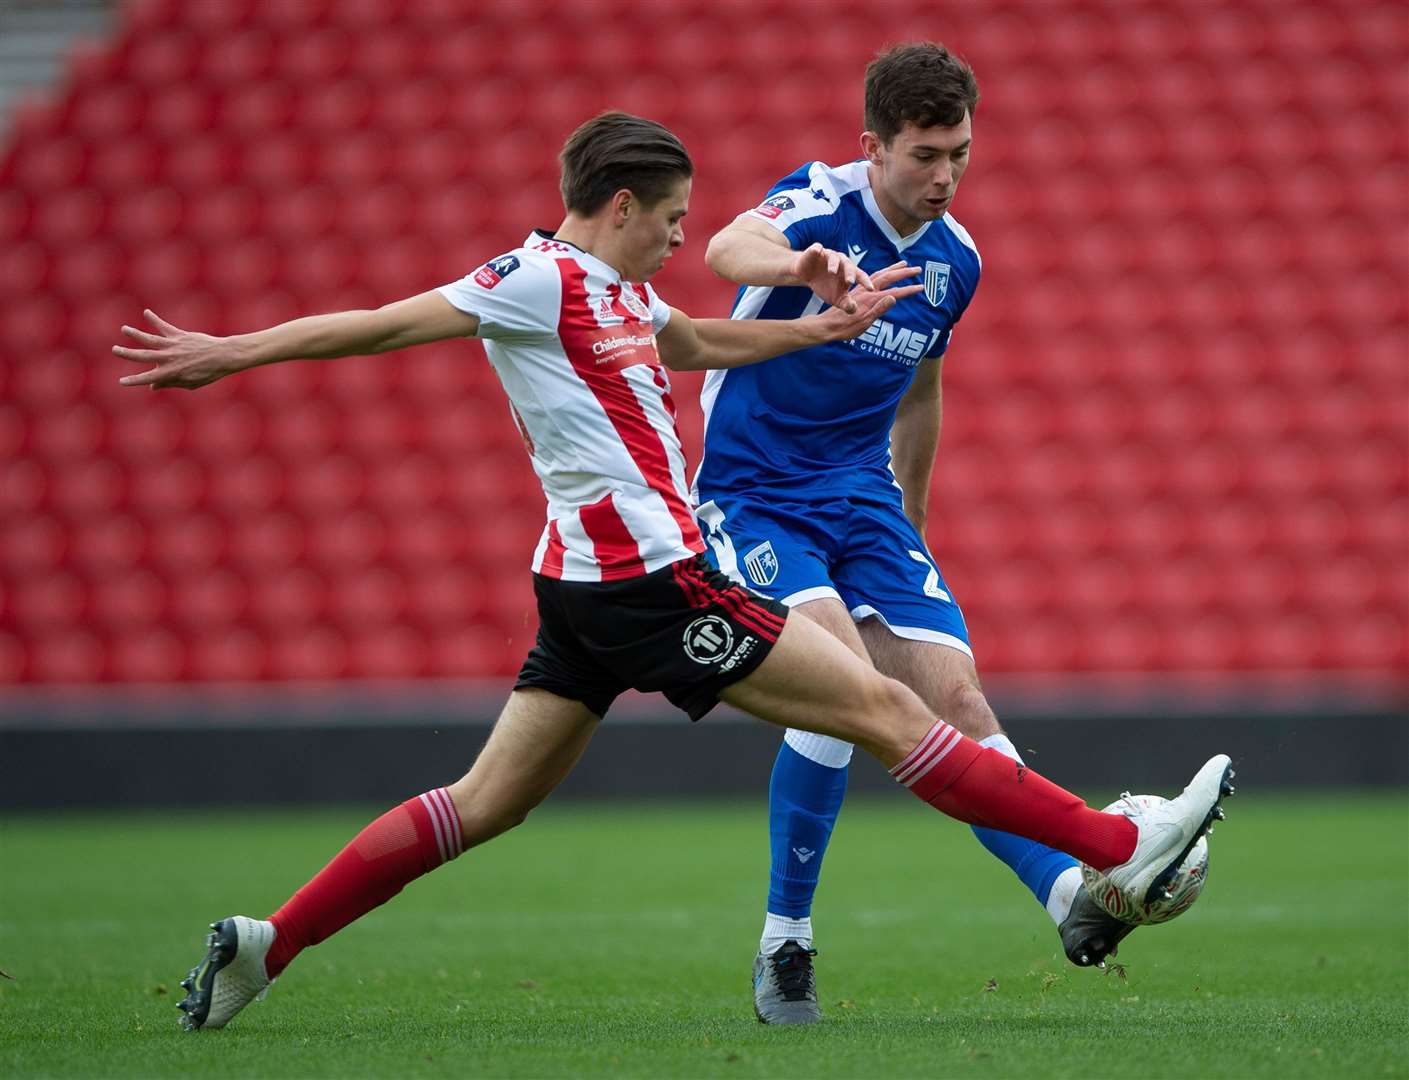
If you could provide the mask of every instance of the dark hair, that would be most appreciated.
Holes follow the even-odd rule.
[[[648,207],[656,205],[679,179],[693,176],[693,164],[681,141],[659,123],[618,111],[608,111],[588,120],[571,134],[560,153],[562,197],[568,211],[587,215],[596,212],[619,190],[628,189]]]
[[[962,123],[966,112],[973,115],[979,100],[978,84],[970,66],[937,43],[922,42],[899,45],[877,56],[866,69],[864,126],[888,146],[908,121],[923,128],[939,125],[949,127]]]

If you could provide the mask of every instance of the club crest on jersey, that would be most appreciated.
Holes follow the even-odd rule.
[[[733,631],[729,624],[718,616],[708,615],[694,620],[686,628],[683,638],[684,651],[692,661],[702,664],[712,664],[720,662],[729,652],[733,644]]]
[[[924,275],[924,294],[932,306],[938,307],[946,298],[951,269],[950,264],[926,260]]]
[[[744,554],[744,562],[750,576],[756,585],[763,586],[769,585],[775,580],[779,567],[779,563],[770,541],[766,541]]]
[[[778,194],[764,201],[760,206],[756,208],[756,212],[770,219],[776,219],[785,212],[796,207],[794,202],[789,196]]]
[[[644,321],[650,319],[650,311],[648,306],[633,289],[623,288],[621,294],[622,303],[631,314]]]
[[[512,255],[504,255],[487,263],[474,273],[473,280],[485,289],[492,289],[503,279],[519,267],[520,263],[517,257]]]

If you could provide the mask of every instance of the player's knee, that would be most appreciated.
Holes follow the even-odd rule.
[[[513,829],[525,822],[533,806],[473,808],[461,812],[461,825],[466,848],[484,843]]]
[[[981,739],[1000,732],[1001,728],[992,709],[980,687],[967,680],[961,680],[950,687],[942,700],[940,712],[942,718],[964,734],[972,738]]]
[[[871,730],[870,741],[874,747],[888,748],[896,760],[910,751],[934,724],[935,717],[913,691],[897,680],[877,674],[868,687],[867,719]]]

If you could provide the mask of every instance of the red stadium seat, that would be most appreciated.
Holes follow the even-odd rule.
[[[454,0],[147,0],[126,10],[110,42],[76,51],[63,89],[17,109],[0,166],[0,340],[23,344],[0,378],[0,678],[30,683],[511,677],[536,626],[526,566],[545,519],[542,496],[481,346],[459,341],[362,362],[283,364],[193,395],[140,395],[115,381],[129,366],[106,351],[149,305],[178,325],[224,335],[315,312],[376,305],[455,279],[562,216],[554,149],[588,113],[617,106],[667,121],[686,139],[699,170],[686,250],[658,281],[672,303],[704,315],[726,312],[732,293],[701,262],[705,239],[802,161],[852,158],[860,122],[853,75],[886,40],[867,13],[837,9],[820,18],[800,0],[562,3],[546,0],[468,10]],[[984,283],[948,354],[944,440],[935,473],[930,539],[969,616],[985,671],[1394,671],[1405,655],[1409,312],[1402,224],[1409,207],[1409,136],[1402,122],[1409,23],[1393,5],[950,5],[898,0],[890,24],[922,26],[974,60],[984,85],[973,164],[955,210],[985,254]],[[698,459],[697,377],[673,383],[689,454]]]
[[[166,684],[180,682],[187,675],[187,649],[179,635],[161,628],[143,627],[111,637],[109,661],[111,676],[114,681],[144,684]]]
[[[271,645],[269,659],[271,677],[282,681],[331,682],[349,674],[349,646],[343,633],[335,628],[320,624],[277,629],[270,633]]]

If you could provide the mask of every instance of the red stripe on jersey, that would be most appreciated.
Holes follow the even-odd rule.
[[[655,368],[653,372],[654,379],[661,392],[662,401],[673,424],[678,425],[677,413],[663,368]]]
[[[564,282],[558,329],[565,353],[578,375],[597,399],[649,487],[661,496],[679,529],[685,546],[693,552],[703,551],[703,539],[685,500],[675,486],[671,470],[670,455],[660,433],[653,427],[632,386],[623,373],[598,364],[591,347],[600,328],[588,303],[585,283],[586,271],[573,260],[565,259],[556,261]],[[658,362],[651,365],[653,371],[658,370]]]
[[[548,540],[539,574],[545,577],[559,579],[563,578],[563,564],[566,549],[558,529],[556,521],[550,521],[547,528]]]
[[[610,494],[597,502],[581,507],[579,517],[584,530],[593,544],[595,557],[601,565],[603,581],[616,580],[644,575],[646,569],[640,557],[638,542],[632,535],[616,508]]]

